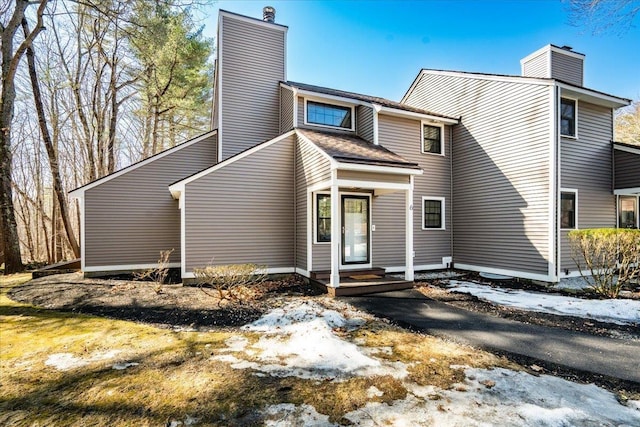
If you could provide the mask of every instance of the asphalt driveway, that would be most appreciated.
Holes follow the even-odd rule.
[[[461,309],[430,299],[413,289],[354,297],[344,297],[347,302],[372,313],[395,321],[402,325],[409,326],[430,334],[488,350],[508,353],[538,360],[561,367],[615,378],[640,384],[640,341],[626,340],[603,337],[561,329],[528,324]]]

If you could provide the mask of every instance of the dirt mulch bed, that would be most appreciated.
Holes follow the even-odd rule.
[[[637,326],[608,323],[577,317],[556,315],[545,313],[523,310],[497,305],[484,301],[473,295],[451,291],[446,288],[446,282],[436,281],[416,283],[416,289],[429,298],[449,304],[456,307],[472,311],[479,312],[524,323],[559,328],[614,338],[640,340],[640,331]],[[512,283],[499,285],[501,286],[527,290],[531,291],[561,294],[557,291],[552,291],[535,285]],[[593,294],[587,296],[593,298]]]
[[[223,300],[217,297],[215,290],[181,285],[158,285],[152,282],[89,278],[83,278],[81,273],[72,273],[39,278],[13,288],[8,294],[11,299],[49,309],[96,315],[112,318],[142,322],[168,328],[182,330],[207,330],[213,328],[240,326],[258,319],[266,312],[282,304],[287,295],[306,296],[320,295],[319,291],[294,276],[278,281],[267,281],[251,288],[252,296],[245,301],[240,302]]]

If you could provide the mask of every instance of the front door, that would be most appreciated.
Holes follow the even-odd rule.
[[[342,215],[342,265],[359,264],[369,264],[370,260],[369,196],[342,195],[341,199]]]

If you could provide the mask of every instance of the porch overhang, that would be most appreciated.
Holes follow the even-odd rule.
[[[405,234],[405,281],[414,281],[413,255],[413,200],[414,176],[424,173],[421,169],[398,168],[383,166],[345,164],[340,162],[335,162],[331,169],[331,179],[317,184],[308,188],[308,206],[312,206],[313,193],[320,191],[330,191],[331,203],[331,236],[340,236],[343,228],[340,206],[341,194],[348,192],[367,192],[375,196],[403,191],[405,195],[404,210]],[[329,287],[336,288],[340,286],[340,277],[342,245],[341,238],[331,238],[331,262]],[[308,260],[312,260],[313,245],[309,244]],[[309,231],[313,226],[313,222],[309,221]],[[309,220],[314,215],[308,215]],[[312,265],[307,268],[311,271]]]
[[[640,195],[640,187],[635,187],[637,188],[631,188],[615,189],[614,192],[615,195],[623,195],[636,196]]]

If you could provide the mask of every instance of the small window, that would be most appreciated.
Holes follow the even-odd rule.
[[[574,191],[562,191],[561,194],[561,229],[573,229],[577,228],[576,224],[577,200],[577,193]]]
[[[638,228],[638,208],[637,201],[638,199],[634,196],[620,196],[619,201],[619,228]]]
[[[352,107],[333,105],[311,101],[307,101],[306,106],[307,111],[306,120],[307,124],[312,124],[335,127],[346,129],[353,129],[352,122]]]
[[[442,131],[442,127],[438,126],[423,124],[422,131],[422,152],[425,153],[437,154],[441,155],[443,154]]]
[[[576,135],[576,102],[577,101],[563,98],[561,100],[561,135],[575,137]]]
[[[444,198],[435,198],[423,197],[422,201],[423,203],[423,229],[434,229],[445,230],[444,217],[445,219],[444,211]]]
[[[317,223],[316,232],[316,240],[318,243],[327,242],[331,242],[331,196],[327,194],[316,194],[316,219]]]
[[[422,125],[422,153],[439,154],[444,154],[442,147],[442,127],[438,126],[426,125]]]

